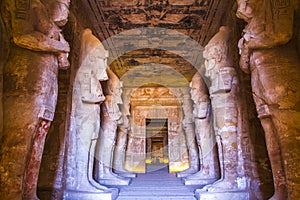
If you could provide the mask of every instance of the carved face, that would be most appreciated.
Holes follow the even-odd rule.
[[[203,50],[203,56],[205,60],[205,66],[207,71],[213,69],[215,67],[217,60],[218,52],[216,48],[212,45],[208,45],[205,48],[204,52]]]
[[[107,56],[104,54],[103,56],[103,49],[102,47],[98,48],[98,47],[94,50],[88,55],[91,66],[93,66],[93,70],[97,80],[104,81],[104,80],[108,80],[108,76],[106,72],[107,64]]]
[[[190,90],[191,98],[196,104],[199,100],[201,95],[200,94],[200,84],[196,82],[198,81],[194,80],[190,83]]]
[[[237,0],[238,6],[238,8],[236,14],[239,18],[243,19],[248,22],[249,20],[253,18],[254,14],[253,12],[254,8],[254,4],[253,0]]]
[[[70,0],[56,0],[53,6],[53,21],[59,26],[63,26],[67,23],[69,12],[69,8]]]
[[[114,89],[113,88],[113,92],[114,102],[117,104],[121,104],[123,103],[122,98],[122,83],[120,80]]]

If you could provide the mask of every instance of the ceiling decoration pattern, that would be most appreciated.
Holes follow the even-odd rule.
[[[193,40],[199,44],[205,44],[209,38],[218,30],[220,20],[218,19],[212,23],[214,19],[222,17],[219,7],[226,4],[227,0],[222,1],[218,0],[82,0],[87,1],[94,16],[95,20],[93,28],[102,40],[106,42],[104,45],[110,52],[110,68],[120,77],[137,66],[146,66],[153,67],[153,63],[169,66],[184,76],[189,82],[194,74],[201,66],[202,58],[202,51],[199,52],[199,48],[192,48],[184,45],[189,43],[185,40]],[[164,30],[171,30],[179,34],[170,34],[170,32],[164,32]],[[159,73],[149,76],[159,76]],[[192,59],[192,63],[187,62]],[[184,33],[185,37],[181,37]]]

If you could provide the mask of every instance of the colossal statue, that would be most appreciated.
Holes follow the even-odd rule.
[[[38,199],[36,195],[36,189],[38,176],[45,139],[49,128],[54,117],[58,91],[57,80],[58,69],[61,68],[65,69],[69,64],[67,57],[69,50],[69,45],[65,40],[59,27],[64,25],[67,20],[68,12],[69,0],[61,1],[52,1],[46,5],[47,1],[33,0],[17,0],[15,1],[5,0],[1,2],[1,12],[5,25],[7,31],[8,37],[11,42],[9,56],[3,71],[3,114],[4,118],[3,123],[3,142],[1,146],[1,182],[0,186],[2,199]],[[65,23],[59,23],[56,16],[61,16]],[[56,10],[57,7],[64,8],[63,10]]]
[[[184,179],[185,185],[205,185],[210,184],[214,182],[218,179],[219,175],[218,164],[217,151],[215,143],[215,136],[213,132],[211,120],[211,109],[209,96],[207,87],[204,81],[199,72],[196,72],[190,84],[190,88],[191,98],[194,103],[193,108],[193,120],[195,124],[195,131],[198,145],[199,149],[199,155],[201,162],[201,167],[200,171],[194,174],[189,176]]]
[[[190,167],[187,169],[183,171],[176,174],[177,177],[181,178],[186,177],[199,171],[200,167],[200,162],[198,148],[196,144],[196,139],[193,121],[192,112],[192,103],[190,99],[190,95],[189,95],[188,91],[181,91],[182,95],[182,107],[184,115],[184,118],[182,123],[187,143],[187,145],[189,156],[189,161]]]
[[[248,23],[243,32],[243,37],[239,40],[240,58],[240,68],[247,73],[251,73],[251,81],[253,96],[256,106],[257,112],[265,133],[268,152],[273,174],[274,188],[274,195],[270,198],[275,200],[292,199],[300,199],[300,168],[299,164],[300,160],[299,156],[300,152],[300,122],[299,100],[300,98],[300,84],[299,80],[300,74],[300,68],[299,51],[297,55],[296,39],[295,36],[297,32],[296,20],[295,15],[299,9],[299,1],[295,0],[285,1],[257,0],[259,1],[249,0],[251,1],[238,0],[237,16]]]
[[[85,29],[82,34],[81,39],[81,45],[79,63],[80,66],[75,77],[73,88],[72,102],[71,123],[71,128],[68,141],[67,182],[64,194],[64,199],[72,199],[76,197],[76,199],[83,199],[111,197],[109,194],[116,195],[117,190],[112,189],[110,190],[96,182],[93,176],[96,145],[100,129],[100,105],[105,99],[100,82],[109,79],[106,72],[108,53],[101,43],[92,33],[90,29]]]
[[[202,56],[205,58],[205,65],[206,69],[205,76],[208,77],[211,83],[209,90],[211,101],[214,127],[219,154],[221,177],[218,181],[206,187],[208,191],[229,191],[238,190],[237,180],[238,178],[238,145],[237,136],[238,116],[237,99],[236,99],[238,87],[238,82],[231,58],[229,52],[230,31],[228,27],[221,27],[219,31],[209,42],[206,46]]]
[[[114,152],[113,163],[113,168],[114,172],[122,176],[127,177],[133,178],[137,175],[131,172],[130,172],[125,169],[125,165],[126,151],[128,135],[130,131],[130,124],[131,126],[130,119],[130,100],[132,89],[128,89],[124,91],[124,88],[122,94],[122,99],[123,103],[120,105],[120,109],[122,116],[122,124],[119,124],[117,130],[117,135],[116,144]]]
[[[122,123],[122,117],[121,113],[119,109],[119,105],[123,103],[122,100],[122,90],[123,84],[115,74],[108,68],[107,70],[109,77],[107,89],[108,89],[108,93],[104,102],[101,107],[101,130],[98,147],[97,154],[97,160],[98,158],[97,167],[97,179],[99,183],[106,185],[129,185],[131,179],[126,177],[122,177],[116,174],[112,171],[112,167],[114,154],[114,148],[116,140],[117,132],[117,126]]]

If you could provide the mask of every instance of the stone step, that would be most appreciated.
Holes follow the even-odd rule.
[[[145,174],[138,174],[136,178],[132,179],[132,183],[128,186],[120,187],[120,192],[117,200],[176,200],[197,200],[194,196],[194,192],[195,188],[186,186],[182,183],[181,179],[177,178],[175,173],[169,173],[167,167],[156,170],[149,172]]]
[[[192,196],[120,196],[116,199],[119,200],[195,200],[197,199]]]
[[[155,190],[149,191],[150,190],[146,191],[141,191],[135,190],[135,192],[122,192],[124,193],[119,195],[121,196],[124,195],[137,195],[135,194],[142,195],[147,195],[149,196],[154,195],[156,196],[163,195],[161,196],[166,195],[172,196],[173,195],[177,196],[178,195],[182,196],[186,195],[191,196],[195,195],[191,192],[182,191],[178,190],[174,190],[162,191],[164,190],[159,191]]]

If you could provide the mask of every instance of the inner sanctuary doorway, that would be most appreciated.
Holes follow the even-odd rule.
[[[131,92],[130,107],[131,125],[130,132],[128,135],[128,139],[125,163],[125,167],[128,171],[140,173],[146,173],[147,165],[151,164],[168,165],[169,172],[179,172],[189,168],[189,159],[184,130],[182,125],[183,115],[181,101],[182,103],[182,96],[180,90],[177,88],[155,87],[140,87]]]
[[[168,150],[169,152],[168,143],[168,119],[146,119],[146,164],[159,165],[168,165],[169,161],[169,155]]]

